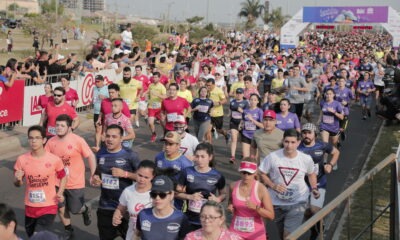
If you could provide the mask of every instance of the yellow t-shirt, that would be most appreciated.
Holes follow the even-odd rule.
[[[236,94],[236,89],[241,88],[245,89],[243,88],[245,88],[244,82],[236,82],[232,84],[230,89],[231,93],[235,94],[234,95]]]
[[[138,107],[138,93],[142,88],[142,84],[141,82],[134,79],[130,79],[132,80],[127,84],[125,84],[122,80],[116,83],[120,86],[120,95],[124,100],[127,104],[130,110],[139,108]]]
[[[187,90],[183,91],[179,90],[177,94],[178,96],[183,98],[187,100],[190,104],[193,100],[192,92],[186,89]]]
[[[153,83],[149,85],[148,94],[149,92],[148,108],[151,109],[157,109],[161,108],[161,103],[163,99],[153,95],[155,93],[158,95],[165,95],[166,93],[166,89],[164,85],[160,83],[155,84]]]
[[[210,90],[210,94],[209,98],[215,103],[215,102],[219,102],[225,99],[225,95],[223,91],[219,88],[218,87],[214,87],[214,88],[211,92]],[[215,106],[211,109],[210,114],[211,117],[219,117],[224,115],[223,110],[223,106],[221,105],[217,105],[219,106]]]
[[[284,80],[285,79],[282,79],[274,78],[271,83],[271,89],[274,90],[274,89],[281,88],[283,86]],[[276,101],[280,101],[283,98],[284,94],[284,93],[282,94],[278,94],[276,100]]]

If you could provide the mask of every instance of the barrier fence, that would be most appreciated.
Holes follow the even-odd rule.
[[[39,106],[39,96],[44,94],[44,84],[37,84],[32,80],[16,80],[13,86],[8,88],[0,81],[0,129],[4,129],[11,128],[16,125],[29,126],[39,123],[42,110]],[[84,111],[92,107],[93,96],[93,92],[95,84],[94,80],[96,75],[103,75],[105,80],[105,84],[109,84],[123,78],[122,77],[122,73],[118,74],[112,69],[105,70],[102,70],[96,73],[86,73],[73,75],[70,82],[70,87],[77,91],[79,98],[79,102],[76,108],[77,112]],[[64,76],[68,76],[68,74],[47,75],[46,83],[51,83],[53,87],[61,86],[60,77]]]

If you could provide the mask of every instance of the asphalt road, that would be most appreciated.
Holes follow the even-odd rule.
[[[378,131],[381,121],[373,115],[371,119],[362,120],[359,106],[354,104],[350,119],[350,123],[348,129],[347,139],[340,150],[341,154],[339,162],[339,169],[328,176],[328,189],[326,199],[326,204],[339,194],[347,186],[357,178],[360,170]],[[24,152],[12,152],[3,157],[0,166],[0,181],[2,184],[0,191],[0,202],[4,202],[13,207],[16,212],[18,220],[17,234],[27,240],[23,225],[24,223],[24,207],[23,203],[24,195],[24,188],[15,188],[12,183],[13,175],[13,167],[16,157]],[[238,166],[229,164],[229,151],[224,139],[221,136],[219,139],[212,142],[215,147],[215,155],[217,162],[216,168],[223,173],[229,183],[239,179]],[[141,159],[154,159],[155,154],[161,150],[162,146],[161,142],[150,143],[149,131],[142,119],[140,128],[136,129],[136,140],[134,144],[134,148],[139,154]],[[87,227],[83,225],[83,221],[81,215],[72,217],[72,223],[75,230],[74,239],[86,240],[98,239],[97,222],[95,210],[92,213],[93,219],[92,224]],[[83,124],[76,132],[82,136],[92,145],[94,132],[91,124]],[[96,203],[95,199],[99,196],[100,190],[92,187],[87,187],[85,194],[86,200]],[[270,239],[278,239],[275,227],[272,223],[268,223],[267,228],[269,233]],[[55,232],[61,232],[63,228],[57,216],[55,227]],[[161,136],[161,131],[160,126],[157,126],[157,131]],[[223,126],[228,127],[227,118]],[[80,115],[85,118],[85,113]],[[237,155],[240,156],[240,149]]]

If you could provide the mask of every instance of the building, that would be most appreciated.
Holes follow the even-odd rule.
[[[105,0],[60,0],[60,3],[64,5],[64,7],[74,9],[80,8],[77,6],[80,6],[80,1],[82,5],[84,10],[89,10],[90,12],[103,11],[105,10]]]
[[[8,7],[12,4],[14,4],[14,3],[18,5],[18,8],[15,13],[18,15],[22,15],[26,13],[40,13],[40,9],[38,0],[0,0],[0,11],[7,11]]]

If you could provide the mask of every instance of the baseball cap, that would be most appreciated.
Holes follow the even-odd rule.
[[[275,111],[271,110],[265,110],[263,114],[263,118],[267,118],[267,117],[269,118],[276,119],[276,115]]]
[[[312,123],[307,123],[303,125],[301,129],[301,131],[311,131],[315,133],[318,131],[317,127]]]
[[[161,141],[166,141],[170,143],[175,143],[180,144],[181,142],[181,137],[179,133],[175,131],[171,131],[167,132],[165,136]]]
[[[156,192],[170,192],[174,190],[174,185],[172,181],[169,177],[164,175],[160,175],[155,177],[152,182],[152,186],[151,191]]]
[[[237,88],[236,91],[236,93],[244,93],[244,92],[243,88]]]
[[[103,81],[104,79],[105,78],[101,75],[96,75],[95,80],[99,80]]]
[[[239,168],[239,172],[247,172],[252,174],[256,172],[257,170],[257,164],[252,162],[244,161],[243,160],[240,164]]]
[[[115,46],[117,47],[121,45],[121,41],[119,40],[115,40],[114,43]]]

